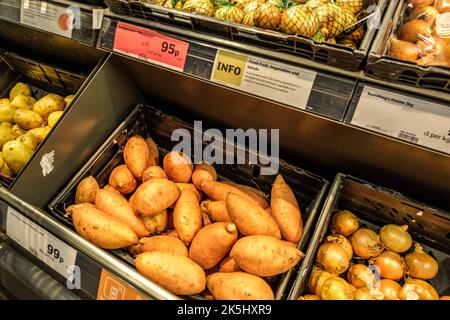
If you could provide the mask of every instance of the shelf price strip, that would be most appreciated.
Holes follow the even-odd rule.
[[[363,89],[362,93],[351,121],[351,124],[425,147],[450,154],[450,106],[422,100],[409,96],[392,92],[366,85]]]
[[[21,4],[20,17],[20,23],[29,26],[69,38],[72,38],[73,26],[76,12],[70,7],[64,7],[45,2],[46,1],[27,0],[23,0]]]
[[[9,206],[7,210],[6,229],[7,236],[16,242],[21,246],[46,264],[51,268],[67,279],[73,275],[73,267],[76,263],[77,251],[66,244],[35,223]]]
[[[148,62],[152,62],[182,72],[185,66],[189,43],[169,37],[163,35],[155,31],[123,22],[118,22],[116,29],[113,48],[114,51],[128,55]]]

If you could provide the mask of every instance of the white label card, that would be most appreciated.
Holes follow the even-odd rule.
[[[94,30],[99,29],[100,29],[102,24],[104,13],[104,9],[100,8],[95,8],[92,13],[93,15],[93,23],[92,27]]]
[[[444,12],[446,13],[439,14],[437,15],[436,22],[436,32],[438,36],[442,37],[446,37],[450,36],[450,12]]]
[[[51,4],[44,1],[28,0],[23,0],[21,6],[20,19],[20,23],[63,36],[71,38],[74,22],[75,10]]]
[[[219,50],[216,56],[214,67],[211,77],[212,81],[219,83],[265,98],[269,99],[301,109],[306,109],[308,101],[316,76],[316,72],[261,58],[248,55]]]
[[[25,249],[45,263],[64,277],[67,278],[72,275],[71,266],[75,265],[77,253],[77,251],[66,244],[32,221],[19,213],[10,207],[8,207],[6,226],[6,235],[19,244]]]
[[[365,86],[362,93],[352,119],[351,124],[374,131],[378,132],[416,144],[450,154],[450,106],[430,102],[368,86]]]

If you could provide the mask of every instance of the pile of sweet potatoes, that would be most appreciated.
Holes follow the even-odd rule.
[[[117,167],[111,172],[108,183],[102,189],[92,176],[83,179],[77,187],[74,205],[67,208],[66,213],[71,217],[77,232],[83,237],[100,247],[106,249],[126,248],[135,259],[135,267],[142,274],[176,295],[202,294],[206,297],[217,299],[274,299],[274,293],[265,278],[282,274],[296,265],[305,255],[295,247],[302,235],[303,227],[300,209],[294,194],[280,174],[276,179],[272,187],[269,204],[267,195],[257,189],[227,181],[219,181],[214,167],[204,162],[194,166],[189,158],[182,153],[173,151],[166,154],[160,167],[158,147],[151,138],[145,139],[139,136],[132,136],[127,142],[123,151],[124,164]]]

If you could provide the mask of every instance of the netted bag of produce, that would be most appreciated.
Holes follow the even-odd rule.
[[[416,63],[422,66],[441,66],[450,67],[450,0],[408,0],[406,5],[405,5],[400,25],[390,41],[388,53],[395,58]]]

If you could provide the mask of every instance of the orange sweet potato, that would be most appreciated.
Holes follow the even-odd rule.
[[[182,190],[178,200],[177,200],[173,214],[173,221],[179,237],[182,241],[186,243],[190,243],[193,239],[196,234],[202,227],[202,217],[201,210],[199,205],[198,200],[194,192],[188,189]]]
[[[134,247],[136,247],[135,255],[145,252],[159,251],[169,253],[174,255],[178,255],[188,257],[188,250],[184,243],[178,239],[170,236],[158,235],[159,236],[145,237],[140,239],[138,244]]]
[[[173,151],[166,154],[163,160],[163,168],[167,175],[170,180],[179,183],[187,183],[191,180],[191,176],[193,171],[193,165],[191,161],[184,153],[180,152]]]
[[[145,170],[142,175],[142,182],[143,182],[156,178],[161,178],[168,179],[168,178],[166,174],[162,168],[158,166],[151,166],[146,169]]]
[[[145,140],[140,136],[132,136],[127,142],[125,146],[123,154],[125,163],[134,176],[139,179],[141,178],[143,173],[148,166],[149,159],[150,153],[148,146]]]
[[[89,176],[85,178],[78,184],[78,185],[76,189],[75,202],[76,204],[81,203],[94,203],[96,194],[99,189],[99,186],[97,182],[93,176]]]
[[[201,189],[201,185],[202,181],[207,180],[217,181],[217,175],[216,171],[213,166],[208,163],[204,162],[201,163],[196,165],[194,170],[192,174],[192,182],[195,186],[196,188]]]
[[[158,166],[159,164],[159,153],[157,144],[155,143],[153,139],[149,137],[150,138],[146,138],[145,140],[149,149],[149,158],[148,167],[153,166]]]
[[[115,168],[114,168],[110,175],[108,183],[122,194],[128,194],[136,190],[137,184],[136,180],[132,173],[126,165],[121,165]]]

